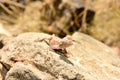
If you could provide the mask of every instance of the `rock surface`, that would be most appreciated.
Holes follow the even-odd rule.
[[[49,47],[49,43],[44,40],[45,39],[50,37],[52,35],[48,35],[43,33],[27,33],[21,34],[18,36],[14,38],[9,40],[5,46],[0,50],[1,60],[0,59],[1,67],[1,72],[2,80],[119,80],[120,78],[120,59],[114,55],[114,54],[110,48],[96,40],[84,34],[75,32],[71,37],[73,40],[73,45],[70,46],[66,48],[67,54],[65,54],[59,50],[50,50]]]

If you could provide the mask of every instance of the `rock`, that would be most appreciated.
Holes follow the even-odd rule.
[[[50,50],[49,47],[49,42],[46,41],[47,38],[51,37],[51,35],[49,35],[42,33],[35,33],[29,32],[31,33],[27,33],[21,34],[18,36],[14,38],[9,40],[5,46],[0,50],[1,58],[0,62],[2,65],[1,71],[5,71],[4,73],[2,72],[2,74],[3,80],[119,80],[120,78],[120,63],[120,59],[114,55],[113,51],[107,46],[96,40],[84,34],[76,32],[76,33],[71,36],[71,37],[73,40],[73,44],[66,48],[67,53],[65,54],[63,53],[59,50]]]
[[[0,49],[4,47],[7,43],[9,40],[13,38],[12,36],[8,36],[4,34],[0,34]]]
[[[38,69],[34,66],[31,64],[25,65],[21,63],[17,62],[19,63],[17,63],[12,67],[8,73],[7,72],[6,79],[4,80],[47,80],[47,79],[51,80],[55,80],[56,78],[53,77],[46,72],[42,71]]]
[[[120,69],[120,58],[114,55],[116,54],[111,50],[112,49],[102,43],[96,40],[91,37],[81,33],[76,32],[76,33],[73,34],[72,37],[73,38],[75,42],[73,46],[69,47],[70,54],[71,52],[73,56],[73,60],[74,59],[76,65],[78,65],[80,70],[79,71],[84,75],[87,80],[119,80],[120,78],[120,74],[119,76],[120,72],[119,73]]]
[[[3,48],[4,45],[7,44],[8,41],[12,36],[4,27],[1,22],[0,24],[0,49]]]
[[[83,76],[82,76],[77,68],[64,56],[58,54],[53,50],[49,50],[49,45],[44,41],[42,39],[48,38],[51,36],[46,34],[40,33],[25,33],[23,34],[22,34],[12,40],[10,40],[8,44],[2,49],[1,53],[5,53],[1,55],[1,63],[4,67],[5,65],[6,70],[8,70],[7,74],[6,72],[5,80],[47,80],[67,80],[83,80]]]

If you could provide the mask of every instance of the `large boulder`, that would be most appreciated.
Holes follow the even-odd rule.
[[[3,80],[116,80],[120,79],[120,63],[120,59],[116,56],[114,54],[111,49],[107,46],[96,40],[84,34],[76,32],[76,33],[71,36],[72,40],[73,40],[73,44],[65,48],[66,50],[67,51],[62,51],[62,49],[57,50],[53,49],[50,49],[49,38],[53,37],[52,36],[47,34],[41,33],[35,33],[29,32],[31,33],[25,33],[21,34],[14,38],[9,40],[5,46],[0,50],[1,60],[0,59],[1,67],[1,75]],[[55,38],[54,36],[53,39]]]

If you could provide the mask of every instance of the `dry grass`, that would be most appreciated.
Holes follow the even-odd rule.
[[[105,0],[107,1],[103,0],[97,0],[95,1],[94,1],[93,5],[92,5],[94,9],[96,12],[96,14],[95,19],[93,23],[94,23],[93,28],[92,26],[89,30],[91,35],[100,40],[109,45],[113,45],[115,44],[118,46],[120,46],[120,44],[117,44],[115,43],[120,43],[120,36],[119,38],[120,32],[120,22],[119,24],[120,20],[120,1],[118,0]]]

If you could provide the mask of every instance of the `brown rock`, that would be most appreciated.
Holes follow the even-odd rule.
[[[120,67],[119,62],[120,64],[120,59],[114,55],[113,51],[108,47],[100,42],[88,36],[81,33],[77,33],[73,34],[72,38],[73,40],[73,44],[66,48],[68,57],[63,56],[61,51],[49,50],[49,43],[48,43],[42,39],[47,38],[48,38],[51,36],[43,33],[24,33],[10,40],[9,41],[1,50],[0,53],[5,53],[1,55],[1,59],[0,61],[3,66],[2,67],[1,71],[4,71],[3,68],[6,70],[6,74],[5,72],[3,77],[3,75],[1,76],[7,80],[54,80],[119,80],[120,78]]]
[[[91,37],[81,33],[79,33],[75,32],[77,33],[73,34],[72,38],[73,38],[75,42],[74,45],[69,48],[70,53],[72,53],[73,57],[73,58],[75,61],[76,59],[75,64],[79,66],[80,70],[80,72],[84,75],[87,80],[119,80],[120,78],[120,74],[119,76],[120,72],[119,73],[120,69],[120,58],[119,58],[113,54],[116,54],[111,50],[112,49],[102,43],[92,38]]]
[[[82,80],[83,78],[83,77],[80,73],[78,69],[65,57],[56,53],[54,50],[49,50],[49,45],[44,41],[41,40],[44,38],[48,38],[51,36],[46,34],[40,33],[25,33],[20,35],[14,39],[9,41],[9,43],[3,48],[1,52],[4,53],[1,57],[1,63],[4,67],[5,65],[6,70],[8,70],[7,74],[6,72],[5,80],[42,80],[61,80],[59,79],[66,80],[71,80],[69,79],[76,80]]]

